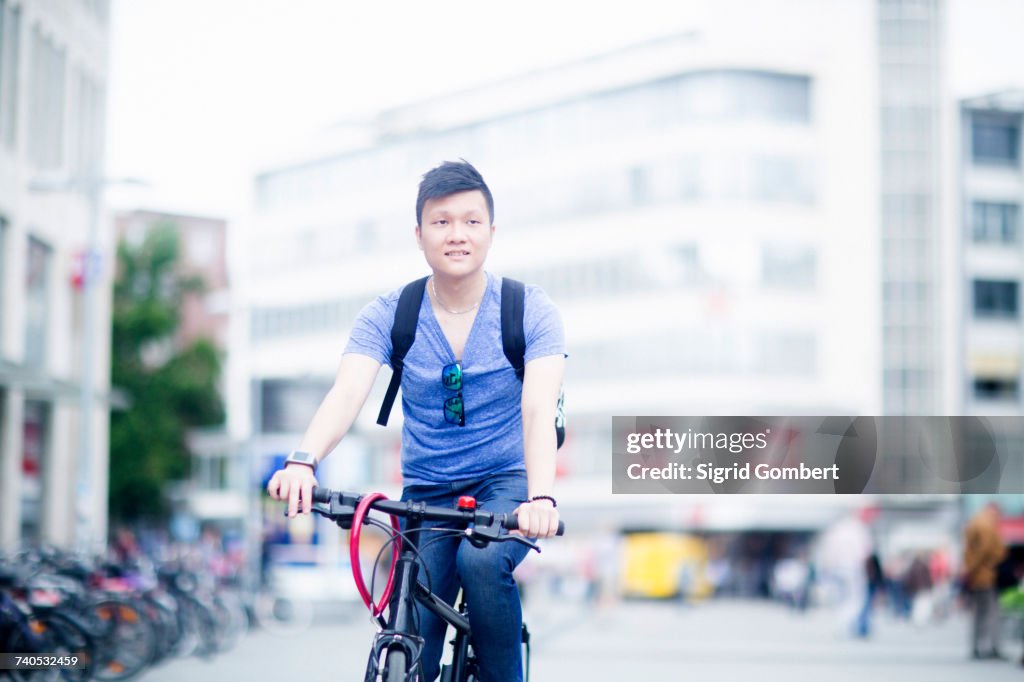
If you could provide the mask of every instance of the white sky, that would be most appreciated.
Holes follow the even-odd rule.
[[[339,0],[113,0],[111,63],[108,108],[108,174],[140,177],[152,184],[149,189],[112,190],[108,197],[117,208],[142,207],[229,216],[242,212],[247,205],[250,180],[255,169],[312,136],[314,132],[342,118],[484,82],[686,29],[693,3],[662,0],[632,0],[614,3],[522,0],[515,3],[397,1],[356,3]],[[950,0],[948,81],[954,95],[974,94],[1011,86],[1024,87],[1024,0]]]

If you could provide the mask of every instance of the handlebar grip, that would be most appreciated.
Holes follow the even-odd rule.
[[[508,514],[502,522],[502,526],[507,530],[518,530],[518,517],[514,514]],[[558,536],[564,535],[565,526],[563,521],[559,520],[558,527],[556,534]]]
[[[312,501],[315,503],[328,503],[333,493],[330,489],[322,487],[314,487],[312,490]]]

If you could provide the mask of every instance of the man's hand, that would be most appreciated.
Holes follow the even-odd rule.
[[[550,500],[540,499],[535,501],[522,503],[516,510],[518,517],[519,534],[532,538],[547,538],[555,535],[557,531],[559,522],[559,513]]]
[[[303,464],[291,463],[274,473],[267,486],[268,493],[275,499],[288,501],[288,518],[294,517],[298,513],[311,513],[312,497],[312,488],[318,486],[312,468]]]

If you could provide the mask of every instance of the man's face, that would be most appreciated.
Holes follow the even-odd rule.
[[[486,200],[482,192],[477,189],[426,201],[423,207],[420,224],[416,230],[418,244],[433,272],[451,277],[463,277],[476,273],[482,268],[491,245],[494,229],[491,223]]]

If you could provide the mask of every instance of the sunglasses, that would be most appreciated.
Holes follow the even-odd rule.
[[[444,400],[444,416],[447,423],[465,426],[465,413],[462,392],[462,369],[460,363],[452,363],[444,367],[442,371],[442,382],[446,389],[457,392],[456,396]]]

